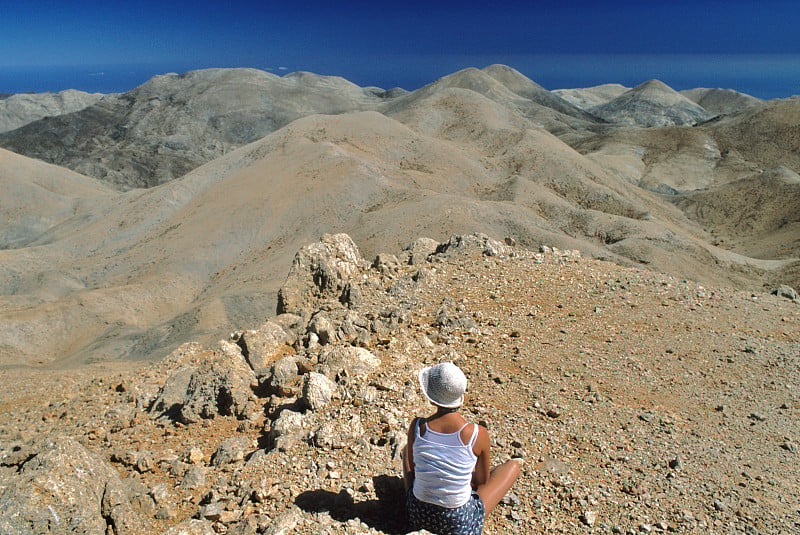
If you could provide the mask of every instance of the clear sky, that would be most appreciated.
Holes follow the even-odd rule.
[[[58,67],[132,67],[164,72],[209,67],[251,66],[275,71],[300,70],[341,75],[361,85],[402,86],[411,89],[465,66],[507,63],[542,83],[535,70],[549,57],[605,57],[609,67],[627,56],[634,63],[616,66],[623,76],[655,77],[640,63],[655,56],[706,58],[702,66],[749,57],[751,70],[753,57],[791,57],[789,63],[772,67],[792,83],[791,74],[781,71],[800,65],[800,3],[796,0],[557,1],[477,2],[440,0],[418,1],[238,1],[132,0],[0,1],[0,92],[13,85],[9,72]],[[542,76],[553,78],[553,65],[544,66]],[[596,62],[583,60],[585,65],[598,69]]]

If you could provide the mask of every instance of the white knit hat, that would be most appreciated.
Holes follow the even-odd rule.
[[[452,362],[444,362],[433,366],[424,368],[419,373],[419,380],[422,392],[429,401],[438,406],[446,408],[455,408],[462,405],[467,385],[467,380],[463,372]]]

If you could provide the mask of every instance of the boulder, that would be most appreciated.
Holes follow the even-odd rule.
[[[245,436],[237,436],[225,440],[220,445],[212,457],[211,461],[212,465],[219,467],[244,460],[245,455],[253,449],[251,439]]]
[[[334,380],[338,377],[359,377],[367,375],[379,367],[381,363],[379,358],[366,349],[360,347],[346,346],[326,346],[319,355],[318,362],[318,371],[326,376],[330,379]]]
[[[32,447],[33,456],[21,465],[18,473],[6,481],[0,497],[0,533],[8,535],[38,533],[80,533],[105,535],[109,524],[118,534],[146,532],[148,526],[132,509],[129,496],[115,469],[98,456],[89,451],[72,438],[64,437],[48,437]]]
[[[280,349],[290,342],[291,338],[280,325],[272,321],[268,321],[257,329],[245,331],[239,338],[238,343],[241,348],[242,352],[257,378],[266,375],[272,362],[280,355]]]
[[[333,323],[325,316],[321,314],[318,314],[314,316],[309,324],[308,331],[311,333],[316,334],[319,344],[326,345],[335,341],[337,337],[336,333],[336,329]]]
[[[229,349],[220,351],[207,351],[199,355],[195,365],[180,368],[170,375],[154,401],[151,405],[149,411],[186,423],[193,423],[220,415],[224,416],[233,415],[240,418],[246,417],[246,409],[253,396],[253,388],[257,383],[253,372],[239,351]]]
[[[495,240],[484,234],[480,233],[474,233],[469,235],[454,235],[447,241],[438,245],[435,254],[448,256],[454,254],[482,254],[486,256],[491,256],[512,255],[513,248],[500,241]]]
[[[305,377],[303,385],[302,398],[304,404],[313,411],[319,410],[329,403],[336,391],[337,385],[322,373],[310,372]]]
[[[272,447],[281,451],[287,451],[305,439],[314,421],[314,417],[311,413],[305,414],[289,410],[283,410],[277,419],[273,422],[268,435]]]
[[[277,313],[300,313],[305,309],[314,308],[318,302],[328,300],[342,301],[348,282],[365,269],[366,265],[356,245],[347,234],[326,235],[317,243],[304,247],[296,254],[285,283],[279,290]]]
[[[294,392],[294,388],[299,385],[300,377],[300,371],[298,365],[301,357],[295,356],[288,356],[279,360],[272,365],[266,385],[268,392],[282,396],[291,396]]]
[[[795,289],[786,285],[782,285],[772,291],[772,294],[777,296],[786,298],[796,302],[798,301],[798,295]]]
[[[328,420],[315,430],[313,436],[313,442],[316,447],[328,449],[340,449],[357,443],[358,439],[364,434],[362,423],[358,414],[354,414],[349,418],[337,418]]]
[[[397,257],[395,255],[386,253],[379,253],[373,262],[372,267],[383,274],[390,274],[395,273],[399,270],[400,264]]]
[[[401,259],[404,259],[409,265],[418,265],[427,262],[430,255],[434,254],[439,246],[439,242],[430,238],[423,237],[416,240],[405,248],[401,254]]]

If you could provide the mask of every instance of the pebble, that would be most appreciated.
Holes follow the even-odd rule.
[[[587,511],[589,510],[583,512],[580,518],[581,522],[583,522],[586,526],[591,527],[595,524],[597,517],[597,513],[594,511]]]

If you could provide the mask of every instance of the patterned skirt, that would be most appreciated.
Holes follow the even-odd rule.
[[[418,500],[414,495],[412,489],[408,489],[406,500],[406,509],[410,529],[415,530],[424,529],[437,535],[482,535],[485,513],[485,507],[479,495],[473,491],[470,500],[462,506],[455,508],[447,508]]]

